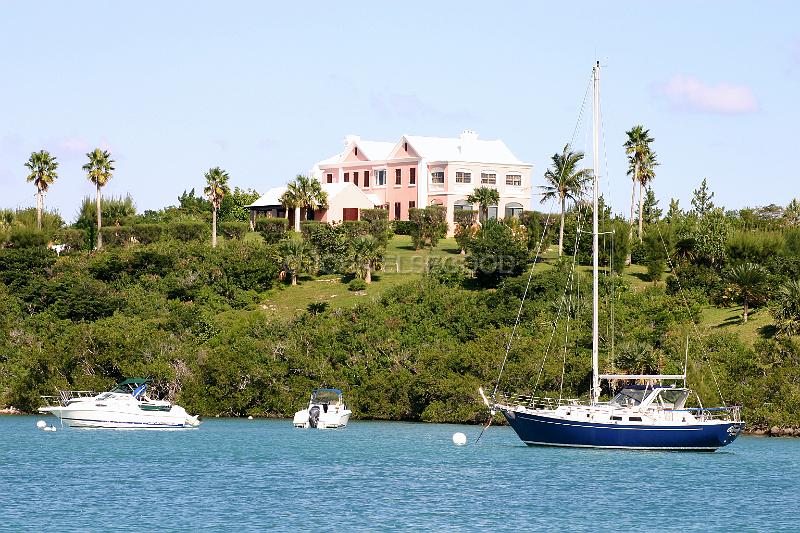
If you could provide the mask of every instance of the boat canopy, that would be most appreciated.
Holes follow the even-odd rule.
[[[112,392],[130,393],[133,390],[143,385],[149,384],[153,380],[149,378],[134,377],[126,379],[116,385],[111,391]]]
[[[314,389],[312,392],[312,402],[321,403],[328,403],[340,401],[342,397],[342,391],[338,389]]]

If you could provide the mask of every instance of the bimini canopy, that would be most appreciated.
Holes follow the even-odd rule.
[[[153,380],[149,378],[133,377],[135,378],[128,378],[117,384],[111,392],[129,393],[143,385],[149,384]]]

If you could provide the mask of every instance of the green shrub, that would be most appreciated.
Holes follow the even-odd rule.
[[[87,246],[87,232],[82,229],[73,229],[65,228],[56,231],[52,239],[57,243],[66,245],[70,250],[80,250]]]
[[[367,286],[366,282],[362,279],[358,278],[355,278],[349,282],[347,286],[348,290],[353,292],[366,290]]]
[[[101,230],[104,246],[123,246],[129,244],[132,234],[132,228],[127,226],[111,226],[109,227],[102,227]]]
[[[169,232],[172,237],[183,242],[197,241],[205,239],[209,230],[204,223],[196,221],[177,221],[169,224]]]
[[[450,258],[438,258],[434,257],[429,259],[426,275],[430,278],[435,280],[440,283],[450,286],[458,286],[462,284],[467,277],[468,272],[461,261]]]
[[[397,235],[411,235],[415,228],[415,223],[409,220],[396,220],[392,222],[393,231]]]
[[[282,240],[288,233],[288,220],[284,218],[276,218],[260,217],[255,220],[255,230],[261,234],[266,244],[276,244]]]
[[[392,230],[388,218],[388,209],[378,209],[361,209],[360,214],[361,220],[367,223],[368,228],[368,232],[382,248],[387,245]]]
[[[342,225],[333,225],[317,222],[300,224],[304,237],[314,249],[318,262],[317,271],[324,274],[329,273],[345,273],[348,269],[351,239],[348,238]]]
[[[478,283],[484,287],[494,287],[504,278],[508,276],[517,276],[523,271],[529,259],[528,247],[516,237],[507,225],[499,221],[487,220],[472,240],[468,244],[466,264],[473,272]]]
[[[44,232],[36,229],[24,227],[15,227],[11,229],[8,239],[9,244],[14,248],[28,248],[44,246],[48,243],[48,237]]]
[[[428,245],[432,248],[438,244],[438,240],[442,238],[447,234],[448,226],[446,219],[446,211],[444,207],[436,205],[432,205],[421,209],[415,208],[409,210],[409,218],[414,224],[411,235],[415,248],[418,249]]]
[[[228,239],[241,239],[246,234],[249,229],[249,225],[247,222],[233,221],[219,223],[219,231]]]
[[[136,224],[131,227],[131,234],[140,244],[150,244],[159,241],[164,233],[165,227],[160,224]]]
[[[351,240],[358,236],[367,235],[369,234],[369,224],[365,221],[360,220],[358,221],[347,221],[343,222],[341,226],[347,238]]]

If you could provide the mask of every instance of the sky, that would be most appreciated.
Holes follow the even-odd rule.
[[[231,185],[263,192],[309,170],[315,162],[341,151],[347,133],[369,140],[397,141],[402,134],[455,137],[464,129],[475,130],[482,139],[502,139],[519,159],[534,165],[533,186],[541,185],[552,155],[568,142],[587,153],[585,166],[591,166],[591,101],[577,122],[594,61],[600,60],[602,114],[601,187],[616,213],[629,211],[630,187],[624,151],[625,131],[638,123],[649,129],[660,162],[652,187],[664,209],[674,197],[687,209],[694,189],[706,177],[716,203],[731,209],[786,202],[800,195],[800,172],[792,157],[800,148],[798,99],[800,85],[800,2],[788,1],[587,1],[535,2],[407,1],[402,2],[22,1],[0,1],[0,209],[35,206],[35,185],[26,182],[25,164],[31,152],[46,149],[59,158],[59,177],[44,200],[68,221],[75,219],[82,197],[95,194],[81,167],[94,146],[110,150],[117,168],[103,195],[132,195],[139,211],[173,205],[184,190],[202,189],[204,172],[217,165],[228,171]]]

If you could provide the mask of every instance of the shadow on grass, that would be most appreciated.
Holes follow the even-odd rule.
[[[769,339],[773,339],[777,333],[777,329],[774,324],[769,324],[758,328],[758,333],[764,338]]]

